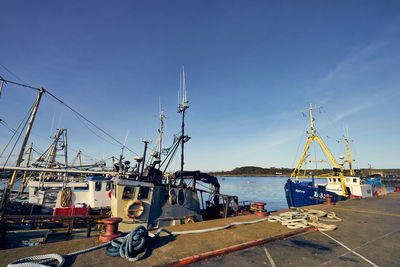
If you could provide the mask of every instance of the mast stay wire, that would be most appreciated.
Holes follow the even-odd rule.
[[[32,150],[38,154],[40,156],[41,156],[49,151],[48,150],[47,148],[45,151],[44,153],[40,148],[35,145],[33,145]],[[7,123],[4,120],[0,119],[0,123],[4,125],[9,131],[15,135],[17,130],[14,129],[9,127]],[[100,162],[101,160],[99,159],[84,153],[81,150],[81,155],[86,157],[94,162]],[[75,152],[79,152],[77,151],[79,150],[75,149],[69,145],[68,144],[68,149]],[[48,138],[32,133],[32,134],[44,139],[48,140]],[[1,158],[3,153],[6,147],[0,155],[0,159]],[[106,160],[113,158],[111,157]],[[11,141],[12,140],[8,141],[11,142]]]
[[[26,87],[25,86],[24,84],[29,84],[27,82],[22,79],[6,67],[2,64],[0,62],[0,66],[1,66],[8,72],[15,77],[15,78],[24,83],[23,85],[22,83],[21,86],[22,86]],[[37,88],[33,88],[31,89],[35,89]]]
[[[334,122],[334,120],[330,117],[325,109],[321,106],[322,113],[326,115],[325,116],[329,119],[328,120],[335,130],[338,132],[339,136],[343,136],[343,133],[342,133]]]
[[[1,158],[3,154],[12,140],[15,136],[18,133],[19,129],[25,120],[25,124],[23,128],[22,128],[18,138],[16,142],[17,143],[22,133],[26,126],[28,121],[27,118],[32,112],[35,104],[34,102],[33,104],[28,111],[21,122],[19,124],[16,130],[13,131],[12,129],[7,126],[7,127],[13,134],[4,148],[0,154],[0,158]],[[13,150],[14,149],[16,144],[15,144],[11,152],[9,153],[11,154]],[[2,124],[5,125],[3,120],[0,121],[4,123]],[[6,160],[8,161],[8,159]]]
[[[88,119],[76,110],[74,109],[59,98],[46,89],[45,92],[50,96],[61,104],[68,108],[70,110],[78,117],[79,117],[87,122],[107,136],[113,140],[119,145],[123,146],[123,144],[104,130]],[[23,87],[29,88],[34,90],[39,91],[42,89],[28,85],[8,80],[1,78],[0,80],[2,80],[8,83]],[[136,155],[139,155],[128,147],[126,146],[125,146],[126,149],[132,153]],[[87,127],[88,129],[87,125],[83,124]],[[99,137],[100,136],[96,134],[96,136],[98,136]],[[105,140],[104,138],[101,139]],[[93,134],[93,129],[92,132]]]
[[[23,132],[23,131],[26,127],[29,121],[27,118],[25,121],[25,123],[18,136],[17,140],[15,141],[14,145],[11,150],[9,155],[6,160],[3,166],[3,168],[5,167],[12,154],[12,153],[14,150]],[[29,114],[32,114],[34,105],[33,105],[30,110]],[[25,118],[27,117],[26,115]]]
[[[295,164],[299,151],[299,149],[303,139],[304,139],[303,136],[305,135],[305,131],[307,126],[308,121],[308,117],[303,113],[302,113],[305,118],[305,123],[302,131],[302,135],[300,136],[297,148],[296,153],[291,166],[295,166]]]

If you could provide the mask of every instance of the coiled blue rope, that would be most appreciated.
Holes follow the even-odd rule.
[[[147,229],[143,226],[137,226],[134,230],[130,232],[127,236],[123,237],[122,241],[118,241],[121,239],[112,240],[110,244],[106,249],[106,255],[115,257],[119,256],[133,262],[143,259],[147,254],[149,246],[149,237]],[[139,256],[142,252],[143,254]]]

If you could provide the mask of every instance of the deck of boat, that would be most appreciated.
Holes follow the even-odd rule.
[[[369,265],[373,264],[389,266],[398,264],[397,256],[400,252],[400,193],[392,193],[385,197],[342,201],[335,206],[317,205],[308,208],[334,211],[343,221],[335,223],[339,229],[327,233],[330,237],[316,231],[310,231],[282,240],[228,254],[196,263],[194,265],[210,266],[221,265],[270,265],[273,261],[277,266],[300,265],[323,265],[327,263],[335,265]],[[181,259],[257,240],[261,244],[274,239],[274,237],[287,234],[294,231],[279,224],[265,221],[256,224],[235,226],[228,229],[208,233],[183,235],[172,238],[164,235],[152,247],[151,255],[145,259],[134,264],[140,266],[177,264]],[[4,265],[18,259],[29,256],[53,253],[66,254],[100,244],[98,239],[94,237],[85,239],[74,240],[41,245],[34,247],[18,248],[0,251],[0,264]],[[113,265],[126,266],[133,264],[124,259],[105,256],[105,248],[74,257],[68,257],[65,266],[109,266]],[[261,217],[250,215],[237,217],[169,227],[165,228],[172,231],[208,228],[225,225],[232,222],[257,220]],[[221,254],[220,251],[208,255]]]

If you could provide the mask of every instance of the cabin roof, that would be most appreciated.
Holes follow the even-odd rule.
[[[85,179],[88,181],[97,181],[106,180],[106,177],[100,176],[89,176]]]

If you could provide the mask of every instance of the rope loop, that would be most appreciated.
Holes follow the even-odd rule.
[[[7,267],[47,267],[46,263],[49,263],[55,260],[59,261],[57,266],[60,267],[64,265],[65,260],[61,255],[57,254],[46,254],[44,255],[32,256],[21,259],[13,262],[7,265]],[[37,263],[31,261],[39,261],[40,259],[41,261]]]
[[[119,256],[125,258],[129,261],[137,261],[142,259],[146,256],[149,245],[149,235],[147,229],[143,226],[138,226],[133,230],[126,236],[122,238],[122,241],[119,239],[111,241],[110,245],[106,249],[106,255],[115,257]],[[143,254],[139,256],[142,252]]]

